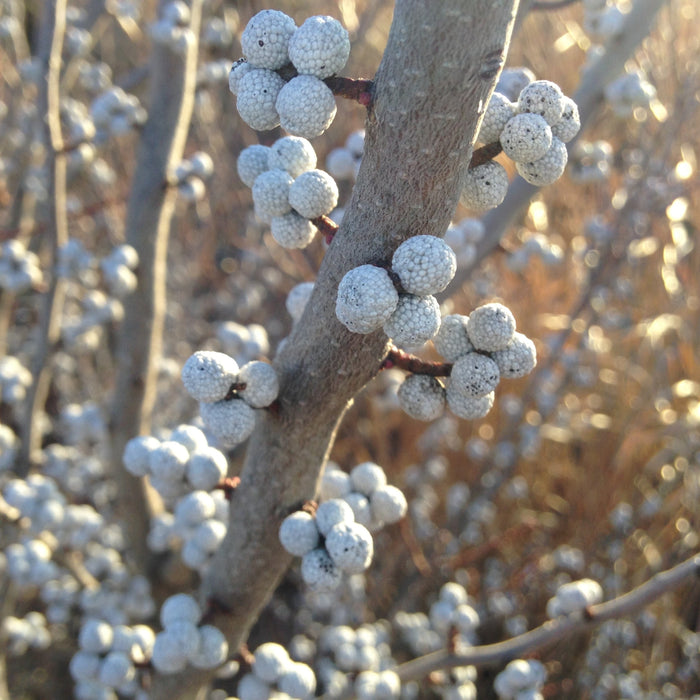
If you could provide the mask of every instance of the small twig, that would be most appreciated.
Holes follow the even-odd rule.
[[[494,158],[502,152],[502,147],[499,141],[482,146],[473,152],[469,167],[470,170],[475,168],[488,162]]]
[[[372,101],[374,84],[372,80],[366,79],[357,79],[340,76],[332,76],[324,80],[325,84],[330,88],[335,95],[348,99],[353,100],[366,107],[369,107]]]
[[[423,374],[436,377],[443,377],[450,376],[453,364],[452,363],[438,362],[424,360],[392,346],[389,351],[382,365],[382,369],[387,369],[396,367],[410,372],[416,374]]]
[[[215,488],[223,491],[225,496],[226,500],[230,500],[233,494],[233,493],[240,483],[240,477],[236,476],[231,477],[227,477],[223,479],[217,484]]]
[[[318,503],[313,500],[308,500],[302,505],[301,510],[315,517],[318,507]]]
[[[317,227],[319,231],[324,237],[327,244],[330,244],[333,238],[337,232],[339,227],[337,223],[336,223],[326,215],[323,215],[311,220],[311,223]]]
[[[231,613],[230,608],[222,603],[218,600],[212,597],[209,597],[206,602],[206,607],[198,624],[203,625],[212,623],[217,615],[227,615]]]
[[[225,401],[231,400],[237,397],[238,392],[243,391],[247,388],[247,384],[244,382],[236,382],[230,386],[229,390],[224,398]]]

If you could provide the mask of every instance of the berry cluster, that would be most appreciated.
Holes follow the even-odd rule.
[[[497,302],[479,306],[470,316],[455,314],[444,317],[432,343],[438,352],[451,366],[448,379],[443,383],[437,377],[420,373],[410,374],[398,390],[399,403],[404,411],[415,418],[426,421],[433,420],[442,415],[446,402],[453,413],[462,418],[473,419],[484,417],[493,405],[495,388],[501,378],[519,378],[529,373],[536,366],[536,352],[534,344],[529,338],[515,331],[515,319],[508,308]]]
[[[122,244],[113,249],[100,263],[106,284],[112,296],[121,299],[135,290],[138,283],[137,278],[134,272],[138,265],[138,254],[134,247],[127,244]]]
[[[37,288],[43,280],[43,276],[38,257],[33,251],[27,250],[24,244],[19,239],[11,239],[3,242],[0,246],[0,289],[19,294]]]
[[[281,524],[279,534],[282,545],[291,554],[302,557],[301,576],[313,591],[333,590],[341,583],[342,573],[355,574],[364,572],[371,563],[373,555],[373,540],[370,530],[376,531],[385,524],[397,522],[406,512],[406,502],[400,490],[387,484],[386,475],[381,467],[370,461],[355,466],[349,475],[337,469],[328,470],[323,478],[322,494],[331,498],[322,502],[313,513],[303,510],[292,513]]]
[[[187,202],[193,202],[200,201],[204,197],[206,190],[205,181],[211,177],[214,171],[214,165],[211,156],[205,152],[199,151],[193,154],[188,158],[182,161],[175,169],[174,176],[179,195]]]
[[[238,172],[244,183],[252,188],[255,212],[259,219],[270,225],[273,238],[284,248],[304,248],[311,242],[317,230],[313,221],[330,213],[337,206],[339,192],[335,180],[326,172],[315,168],[317,160],[315,152],[309,141],[302,137],[289,136],[278,139],[271,147],[253,144],[242,151],[238,160]]]
[[[367,334],[382,327],[384,331],[398,347],[416,348],[421,346],[436,334],[440,325],[440,312],[438,303],[433,295],[443,290],[449,284],[456,270],[456,258],[451,248],[440,238],[419,234],[407,240],[396,249],[392,259],[391,272],[385,268],[367,264],[350,270],[339,283],[336,304],[336,316],[351,332]]]
[[[24,618],[20,618],[13,616],[8,616],[4,618],[0,626],[0,630],[7,644],[7,651],[10,656],[22,656],[30,649],[45,649],[49,647],[52,641],[45,616],[39,612],[34,611],[26,614]]]
[[[223,633],[217,628],[211,625],[200,625],[201,613],[198,603],[192,596],[185,594],[176,594],[165,600],[160,611],[160,620],[164,629],[156,635],[152,648],[151,663],[158,672],[165,674],[179,673],[189,665],[199,669],[212,669],[222,665],[225,661],[228,654],[228,643]]]
[[[173,51],[180,54],[184,54],[189,46],[194,40],[189,24],[191,17],[190,8],[186,3],[179,0],[176,0],[162,4],[160,16],[149,28],[152,39],[157,43],[166,45]]]
[[[33,380],[32,373],[17,357],[9,355],[0,359],[0,396],[3,403],[14,405],[18,404],[24,400],[27,390],[31,385]]]
[[[197,351],[187,360],[182,370],[182,381],[188,393],[200,403],[200,413],[205,426],[218,440],[227,445],[235,445],[244,441],[252,433],[255,423],[255,409],[269,406],[277,397],[279,386],[277,375],[273,367],[263,361],[251,361],[240,368],[233,358],[221,352],[207,351]]]
[[[554,597],[547,602],[547,615],[552,618],[562,615],[567,615],[581,612],[591,605],[601,602],[603,598],[603,589],[597,581],[588,578],[569,582],[558,587]]]
[[[145,625],[128,626],[124,625],[113,626],[102,620],[90,618],[83,623],[78,636],[79,649],[72,657],[69,666],[71,676],[75,682],[75,697],[115,697],[114,691],[130,698],[136,695],[140,687],[137,675],[137,666],[144,663],[151,657],[155,636],[152,629]]]
[[[484,115],[477,140],[485,144],[499,143],[504,153],[515,162],[518,173],[529,183],[538,186],[552,184],[562,175],[568,159],[565,143],[569,141],[578,133],[580,122],[577,105],[570,98],[565,96],[557,85],[551,81],[537,80],[522,87],[516,102],[511,102],[510,98],[499,91],[493,93]],[[503,202],[508,186],[508,178],[505,168],[498,162],[492,160],[470,169],[465,179],[461,200],[464,205],[475,211],[484,211],[492,208]]]
[[[240,700],[255,700],[262,698],[282,697],[303,700],[309,700],[314,697],[316,689],[316,678],[311,667],[303,663],[292,660],[284,647],[275,643],[264,643],[255,650],[251,666],[251,671],[241,678],[237,687],[237,693]]]
[[[344,67],[351,51],[348,33],[337,20],[327,16],[312,16],[297,28],[292,18],[278,10],[262,10],[249,21],[241,36],[241,47],[245,57],[234,64],[229,75],[229,88],[237,97],[237,108],[242,118],[251,128],[262,131],[273,129],[280,124],[290,134],[307,138],[319,136],[329,127],[336,113],[334,93],[323,80],[334,75]]]
[[[516,659],[508,664],[496,677],[494,684],[494,689],[501,700],[518,700],[526,697],[532,700],[542,700],[544,696],[539,692],[546,678],[546,672],[542,663],[533,659],[528,660]]]

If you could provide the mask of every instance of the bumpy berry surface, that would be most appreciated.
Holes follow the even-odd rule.
[[[418,348],[432,338],[438,331],[440,324],[440,311],[438,302],[432,295],[418,296],[410,294],[401,294],[396,309],[383,326],[385,332],[399,348]]]
[[[451,314],[442,318],[440,327],[436,335],[432,340],[436,350],[443,358],[449,362],[454,362],[461,356],[474,350],[474,348],[469,338],[467,331],[468,316],[457,314]]]
[[[285,85],[284,80],[275,72],[260,68],[256,68],[245,73],[238,84],[237,109],[242,119],[253,129],[263,131],[272,129],[280,124],[280,117],[275,106],[278,96]]]
[[[461,202],[467,207],[477,212],[482,212],[497,206],[504,200],[509,184],[508,177],[504,167],[496,161],[490,161],[475,168],[471,168],[465,177],[464,187],[461,195]]]
[[[278,244],[285,248],[292,249],[299,249],[304,248],[310,244],[316,234],[317,230],[310,220],[300,215],[296,212],[292,211],[280,217],[273,217],[270,222],[271,232],[273,237]]]
[[[506,347],[511,340],[515,331],[515,319],[511,311],[502,304],[494,302],[480,306],[471,313],[467,325],[467,331],[469,339],[476,349],[489,352],[500,350]]]
[[[270,147],[268,155],[268,165],[270,169],[276,168],[286,170],[294,179],[303,173],[316,167],[317,157],[312,145],[307,139],[296,136],[287,136],[279,139]]]
[[[214,402],[223,399],[227,394],[231,385],[235,382],[239,367],[234,359],[223,353],[211,351],[198,351],[188,358],[182,370],[181,377],[186,390],[194,399],[204,402]]]
[[[515,114],[516,106],[503,94],[499,92],[494,92],[491,97],[483,118],[480,128],[477,141],[486,144],[497,142],[505,125]]]
[[[313,219],[330,213],[337,205],[339,193],[335,180],[325,171],[315,169],[304,172],[294,180],[289,190],[289,203],[296,212],[308,219]]]
[[[349,271],[340,282],[336,302],[336,316],[352,332],[366,334],[378,329],[385,323],[397,307],[399,296],[386,270],[372,265],[363,265]]]
[[[561,177],[566,167],[568,159],[568,153],[565,144],[557,138],[553,138],[552,143],[549,149],[543,157],[532,162],[522,163],[516,163],[516,168],[519,174],[529,183],[535,186],[544,186],[552,184]]]
[[[522,113],[533,113],[542,116],[550,126],[556,123],[561,118],[564,107],[564,96],[558,85],[550,81],[544,80],[530,82],[521,92],[518,99],[518,110]]]
[[[399,388],[398,393],[398,399],[402,410],[412,417],[424,421],[431,421],[436,419],[443,413],[445,405],[445,392],[444,388],[437,378],[427,375],[409,374]]]
[[[448,393],[453,392],[474,398],[483,396],[494,390],[500,378],[500,374],[497,364],[490,358],[479,353],[468,353],[457,360],[453,366],[448,385]]]
[[[268,9],[256,14],[247,24],[241,36],[241,49],[248,62],[257,67],[273,70],[279,69],[288,62],[288,47],[290,39],[296,29],[293,19],[280,11]]]
[[[299,74],[306,74],[315,76],[322,79],[335,74],[345,66],[350,52],[350,42],[348,32],[336,19],[326,16],[314,16],[307,19],[295,32],[291,38],[289,45],[289,57]]]
[[[398,276],[405,291],[411,294],[422,296],[436,294],[445,289],[455,274],[456,268],[456,260],[454,252],[442,239],[433,236],[419,235],[407,240],[396,249],[392,259],[392,269]]]
[[[289,196],[290,188],[294,180],[285,170],[273,169],[261,173],[256,179],[252,188],[253,201],[256,215],[263,221],[269,223],[273,217],[282,216],[290,211]]]
[[[216,437],[226,444],[235,445],[240,443],[247,439],[254,429],[255,423],[255,414],[253,409],[240,398],[227,401],[221,401],[214,403],[200,403],[200,410],[201,416],[207,429]]]
[[[247,186],[252,188],[255,181],[259,175],[269,169],[268,163],[270,148],[264,145],[254,144],[243,149],[238,157],[237,166],[238,174],[241,179]]]
[[[502,377],[507,378],[519,378],[529,374],[536,365],[537,360],[536,355],[536,349],[533,341],[521,333],[515,332],[512,339],[506,347],[492,354],[491,356],[498,366]]]
[[[537,114],[523,113],[515,116],[507,122],[500,135],[500,142],[506,155],[516,162],[527,162],[538,159],[546,153],[552,142],[552,135],[551,128],[544,118]]]
[[[309,139],[321,135],[330,125],[337,111],[334,95],[328,86],[316,77],[308,75],[299,75],[288,82],[279,91],[275,106],[282,127],[291,134]],[[245,83],[246,75],[240,84]]]

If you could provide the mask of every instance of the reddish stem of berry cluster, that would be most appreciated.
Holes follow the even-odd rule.
[[[493,143],[485,145],[477,149],[473,152],[469,167],[470,170],[475,168],[488,162],[501,153],[502,149],[500,142],[493,142]]]
[[[230,500],[233,494],[233,493],[240,483],[240,477],[236,476],[231,477],[227,477],[223,479],[218,483],[216,487],[224,492],[226,500]]]
[[[451,374],[453,363],[437,362],[424,360],[392,346],[383,362],[381,369],[389,369],[394,367],[408,371],[414,374],[421,374],[438,377],[448,376]]]
[[[366,79],[357,79],[340,76],[333,76],[324,80],[325,84],[330,88],[334,95],[353,100],[366,107],[370,107],[373,97],[373,90],[374,84],[372,80]]]
[[[238,392],[245,390],[248,385],[244,382],[237,382],[232,384],[229,389],[224,399],[228,401],[236,397]]]
[[[338,230],[339,226],[331,219],[327,215],[322,215],[310,221],[318,228],[320,233],[324,236],[326,243],[330,244]]]
[[[318,507],[318,503],[313,500],[308,500],[302,505],[301,510],[315,517]]]

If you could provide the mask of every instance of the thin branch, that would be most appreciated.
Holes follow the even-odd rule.
[[[501,666],[516,658],[521,658],[549,645],[595,627],[609,620],[625,617],[639,611],[664,594],[674,591],[694,576],[700,576],[700,555],[697,554],[672,568],[656,574],[644,583],[625,594],[606,602],[591,606],[581,613],[558,617],[548,621],[534,629],[505,641],[471,648],[467,652],[458,654],[444,649],[422,656],[400,665],[394,669],[403,683],[424,678],[435,671],[464,666]],[[354,697],[351,687],[339,700],[348,700]],[[330,700],[329,695],[324,695],[321,700]]]
[[[437,377],[446,377],[451,374],[453,363],[427,361],[392,346],[389,351],[382,365],[382,369],[399,368],[415,374],[422,374]]]
[[[475,150],[469,165],[470,170],[475,168],[488,162],[501,153],[503,149],[499,141],[483,146]]]
[[[357,79],[340,76],[334,76],[323,80],[332,91],[334,95],[356,101],[367,108],[371,104],[374,87],[373,81],[368,79]]]
[[[532,11],[549,11],[561,9],[577,3],[580,0],[553,0],[549,1],[545,0],[537,1],[537,0],[531,4],[529,9]]]
[[[48,192],[50,204],[47,226],[50,237],[50,251],[52,272],[50,284],[42,300],[41,319],[39,324],[40,336],[37,341],[32,364],[33,381],[28,393],[23,421],[22,442],[17,461],[16,473],[21,477],[25,476],[36,461],[41,448],[42,424],[41,416],[44,410],[51,380],[49,360],[60,338],[61,322],[65,292],[65,282],[57,275],[55,267],[59,249],[68,241],[68,230],[66,214],[66,159],[60,121],[60,84],[61,58],[66,22],[66,0],[56,0],[45,5],[42,27],[42,49],[46,51],[42,58],[46,68],[46,80],[39,95],[39,114],[45,115],[45,137],[48,166]]]

